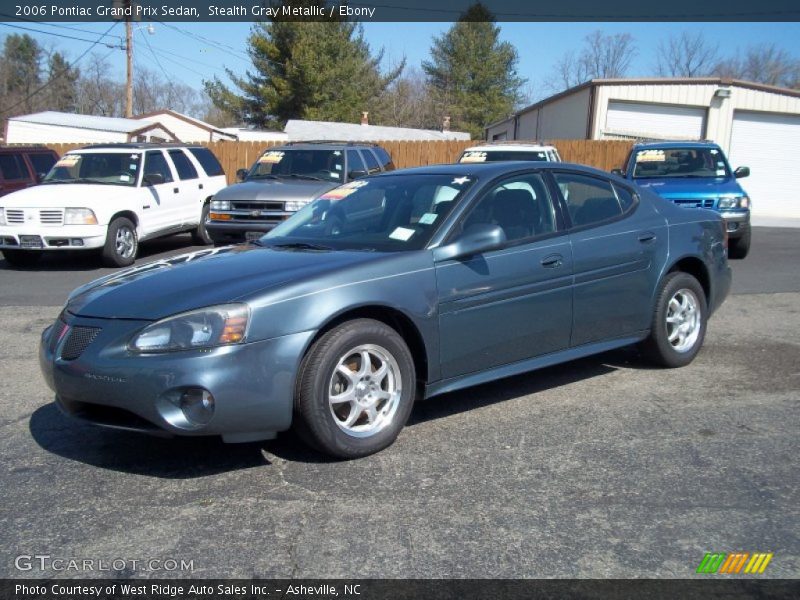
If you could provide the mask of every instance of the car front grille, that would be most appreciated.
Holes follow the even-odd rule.
[[[72,329],[65,343],[61,353],[62,360],[73,360],[79,357],[92,342],[100,332],[101,328],[77,326]]]
[[[62,210],[52,209],[44,209],[39,211],[40,223],[46,225],[59,225],[63,224],[64,213]]]
[[[64,220],[64,209],[41,209],[37,211],[33,209],[28,209],[27,214],[29,218],[34,218],[38,217],[38,223],[45,225],[62,225]],[[5,212],[7,224],[24,224],[26,221],[26,209],[17,209],[7,208]]]
[[[20,209],[8,209],[8,207],[5,211],[6,221],[10,224],[20,224],[24,223],[25,217],[24,211]]]
[[[714,199],[689,199],[681,198],[679,199],[673,199],[673,202],[683,207],[708,208],[714,208]]]
[[[259,202],[235,201],[231,203],[232,210],[242,210],[265,211],[284,211],[284,202]]]

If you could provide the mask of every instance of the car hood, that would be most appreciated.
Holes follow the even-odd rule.
[[[671,199],[690,198],[717,198],[723,196],[740,195],[745,194],[735,178],[729,177],[727,178],[668,178],[634,179],[635,183],[640,187],[647,188],[665,198]]]
[[[230,201],[241,200],[281,201],[286,200],[312,200],[323,193],[340,185],[340,183],[288,178],[286,179],[268,179],[247,181],[226,187],[214,195],[214,200],[226,200]]]
[[[316,275],[379,259],[383,253],[351,251],[318,251],[278,250],[255,245],[238,245],[189,253],[131,268],[88,283],[72,292],[66,307],[70,313],[83,317],[153,320],[194,309],[246,299],[259,292],[290,282],[298,282]]]
[[[91,207],[93,202],[107,200],[110,195],[117,197],[123,194],[133,194],[138,188],[133,187],[98,184],[75,184],[43,184],[23,189],[4,196],[0,202],[3,207],[24,208],[53,208],[76,207]]]

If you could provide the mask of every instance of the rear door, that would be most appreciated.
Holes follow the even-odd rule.
[[[200,219],[205,192],[202,181],[197,170],[188,157],[183,149],[177,148],[167,151],[178,177],[176,182],[179,192],[176,198],[183,224],[198,224]]]
[[[470,257],[436,262],[438,294],[442,377],[450,378],[566,349],[569,345],[572,321],[572,257],[569,238],[560,223],[552,196],[540,173],[527,172],[501,180],[482,195],[450,236],[450,241],[478,224],[493,224],[502,227],[508,240],[501,248]]]
[[[666,259],[667,245],[665,219],[648,203],[640,203],[636,194],[629,188],[616,185],[605,179],[584,174],[555,171],[553,175],[571,224],[570,237],[572,245],[574,269],[572,346],[632,335],[649,327],[652,313],[652,297],[659,275],[660,267]]]
[[[5,195],[32,185],[35,183],[22,156],[17,153],[4,153],[0,155],[0,194]]]

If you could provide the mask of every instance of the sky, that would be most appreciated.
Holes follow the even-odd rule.
[[[543,84],[556,62],[565,52],[580,48],[584,35],[599,29],[608,34],[628,32],[634,36],[638,50],[628,76],[654,75],[658,43],[684,31],[700,32],[725,55],[754,44],[773,43],[784,48],[795,56],[800,56],[800,23],[627,23],[500,23],[502,39],[512,43],[519,52],[518,73],[528,80],[529,90],[536,98],[544,97]],[[171,79],[201,89],[203,80],[216,74],[225,80],[225,66],[241,74],[251,66],[245,52],[251,23],[154,23],[152,35],[143,24],[137,27],[134,44],[136,64],[169,75]],[[450,23],[364,23],[364,34],[374,52],[381,47],[385,50],[384,62],[387,68],[405,57],[409,66],[418,66],[427,58],[432,39],[449,28]],[[25,25],[50,35],[0,26],[0,35],[28,33],[46,45],[65,52],[69,60],[74,60],[90,46],[90,42],[63,37],[68,36],[93,41],[109,28],[110,23],[33,23]],[[125,76],[125,51],[98,45],[93,51],[106,56],[112,72],[122,81]],[[123,38],[106,37],[104,41],[120,45],[124,40],[124,25],[118,24],[110,33]]]

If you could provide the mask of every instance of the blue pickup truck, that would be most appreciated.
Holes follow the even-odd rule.
[[[705,208],[718,211],[726,221],[729,240],[729,257],[734,258],[743,258],[748,254],[751,242],[750,213],[750,199],[737,180],[750,174],[749,167],[739,167],[733,172],[721,148],[713,142],[663,142],[635,144],[628,156],[623,169],[616,169],[612,171],[630,180],[641,187],[645,187],[680,206]]]

